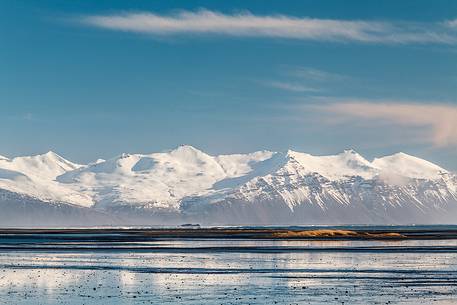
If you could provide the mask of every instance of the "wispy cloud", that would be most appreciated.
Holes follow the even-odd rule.
[[[455,20],[451,20],[444,23],[449,27],[457,30],[457,19],[453,19]]]
[[[290,69],[289,74],[302,79],[314,81],[318,82],[337,81],[343,80],[348,78],[347,76],[339,74],[321,70],[313,68],[307,67],[295,67],[297,68]]]
[[[255,15],[249,12],[243,12],[235,14],[228,14],[207,10],[183,11],[172,14],[164,15],[148,12],[126,13],[103,15],[92,15],[79,17],[79,21],[87,25],[114,30],[144,33],[155,35],[203,34],[210,34],[251,37],[265,37],[308,40],[375,43],[405,44],[410,43],[438,43],[453,44],[457,42],[456,34],[442,23],[433,23],[429,24],[419,23],[348,20],[322,19],[303,17],[296,17],[284,15],[273,15],[267,16]]]
[[[372,125],[378,122],[383,122],[406,128],[417,128],[417,132],[422,132],[425,130],[426,134],[419,135],[425,141],[439,147],[452,146],[457,146],[457,106],[438,104],[427,104],[396,102],[386,102],[376,103],[372,101],[343,101],[315,107],[314,109],[331,115],[336,120],[348,124],[361,121],[368,125]]]
[[[320,90],[316,88],[303,85],[304,84],[290,82],[272,81],[270,82],[265,82],[265,84],[271,87],[272,87],[283,90],[295,92],[316,92],[320,91]]]
[[[321,92],[325,91],[325,87],[330,84],[334,84],[344,80],[350,79],[350,77],[344,75],[308,67],[286,67],[285,71],[282,73],[284,77],[279,81],[260,82],[264,85],[278,89],[300,93],[309,92]]]

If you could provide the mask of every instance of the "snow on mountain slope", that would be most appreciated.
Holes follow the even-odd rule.
[[[351,150],[334,156],[316,156],[290,151],[285,154],[277,153],[270,159],[276,159],[275,166],[270,166],[270,171],[254,174],[250,173],[237,179],[243,183],[202,196],[185,198],[181,206],[183,213],[196,217],[205,215],[201,222],[211,219],[216,223],[226,221],[236,224],[249,223],[269,224],[280,223],[407,223],[418,222],[455,221],[453,217],[457,217],[457,177],[433,164],[415,157],[408,162],[392,163],[393,171],[402,178],[392,179],[392,175],[385,176],[386,171],[391,169],[368,161],[355,152]],[[440,176],[430,176],[431,169],[440,172]],[[418,164],[414,167],[411,160]]]
[[[11,159],[0,159],[0,188],[22,194],[26,194],[40,199],[46,201],[57,201],[66,202],[86,206],[92,205],[92,199],[88,196],[65,186],[55,181],[56,177],[66,172],[82,167],[65,159],[53,152],[49,152],[41,155],[18,157]]]
[[[4,159],[0,158],[0,168],[16,171],[20,172],[29,176],[39,177],[41,179],[48,179],[53,180],[58,176],[68,171],[74,170],[82,166],[69,161],[51,151],[46,153],[41,155],[18,157],[11,159]]]
[[[215,203],[226,200],[228,198],[248,202],[274,201],[283,203],[292,210],[298,205],[311,200],[321,208],[325,208],[325,192],[334,200],[343,204],[348,204],[348,197],[334,188],[334,183],[353,179],[357,176],[361,179],[371,179],[377,174],[376,169],[366,160],[354,151],[349,150],[334,156],[314,156],[289,150],[287,153],[275,153],[271,159],[265,161],[270,166],[263,166],[263,171],[254,170],[243,177],[238,178],[242,183],[235,184],[229,189],[222,190],[205,198],[197,198],[196,201],[203,203]],[[226,184],[222,181],[218,184]]]
[[[51,152],[37,156],[0,159],[0,189],[32,197],[47,202],[65,202],[108,212],[121,209],[156,211],[171,213],[188,220],[197,215],[200,222],[213,221],[236,223],[238,218],[249,223],[249,217],[260,222],[299,221],[353,221],[357,219],[368,222],[382,221],[399,222],[411,218],[419,219],[431,211],[446,211],[457,206],[457,176],[430,162],[401,153],[368,161],[353,150],[347,150],[339,154],[330,156],[317,156],[293,151],[281,152],[260,151],[248,154],[240,154],[211,156],[191,146],[183,145],[169,151],[149,154],[125,154],[106,160],[98,160],[87,165],[77,165]]]
[[[216,161],[220,164],[226,173],[230,177],[238,177],[247,174],[253,170],[253,166],[254,164],[271,158],[275,153],[268,151],[259,151],[254,153],[244,154],[221,155],[215,157]]]
[[[248,163],[265,159],[269,153],[256,153],[248,155],[222,156],[216,157],[210,156],[191,146],[183,145],[175,149],[167,152],[144,155],[140,154],[125,154],[106,161],[90,165],[64,174],[58,177],[59,182],[69,185],[77,185],[94,194],[94,198],[99,207],[108,206],[114,203],[123,204],[130,204],[178,210],[181,199],[186,196],[210,192],[214,184],[221,180],[248,172],[250,168]]]
[[[236,180],[244,182],[233,186],[230,190],[213,194],[208,200],[215,202],[228,196],[249,202],[269,200],[285,202],[292,211],[294,207],[312,199],[314,203],[324,209],[326,198],[346,205],[350,204],[351,199],[345,190],[339,190],[338,187],[343,184],[347,187],[354,187],[347,181],[365,181],[376,180],[380,183],[398,186],[409,183],[413,183],[409,178],[421,178],[425,179],[430,177],[430,168],[445,171],[439,167],[424,160],[421,164],[428,164],[425,168],[414,168],[414,164],[392,164],[393,171],[402,178],[392,179],[392,175],[386,176],[385,173],[390,166],[384,166],[379,162],[375,164],[370,162],[353,150],[347,150],[337,155],[325,156],[317,156],[288,150],[287,154],[276,154],[275,159],[281,158],[276,167],[271,167],[265,172],[254,171]],[[422,159],[412,157],[414,162],[418,162]],[[224,180],[217,184],[225,185]],[[403,168],[396,168],[403,165],[408,165]],[[415,175],[412,175],[413,169],[415,169]],[[450,190],[453,184],[451,183]]]
[[[372,163],[372,165],[384,171],[388,171],[403,176],[411,178],[426,179],[434,179],[439,178],[443,174],[448,172],[446,170],[430,162],[407,154],[401,152],[390,156],[386,156],[381,158],[375,158]]]
[[[314,173],[318,173],[330,180],[337,180],[345,178],[343,177],[356,176],[360,176],[364,178],[372,178],[377,173],[377,169],[368,161],[356,152],[352,150],[346,150],[338,155],[330,156],[314,156],[309,154],[289,151],[289,155],[302,165],[307,172]]]

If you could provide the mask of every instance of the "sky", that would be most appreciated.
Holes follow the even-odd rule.
[[[265,1],[16,1],[0,1],[0,155],[12,157],[54,151],[71,160],[82,163],[113,157],[122,153],[149,153],[173,148],[180,144],[190,144],[211,154],[250,152],[260,150],[285,151],[289,149],[316,154],[334,154],[350,147],[369,159],[400,151],[421,157],[452,170],[457,170],[457,1]]]

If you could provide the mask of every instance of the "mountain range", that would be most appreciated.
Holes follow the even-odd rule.
[[[457,223],[457,175],[430,162],[404,153],[398,153],[369,161],[353,150],[346,150],[340,154],[328,156],[317,156],[290,150],[286,152],[259,151],[253,153],[211,156],[189,145],[182,145],[170,151],[148,154],[123,154],[108,160],[100,160],[84,165],[71,162],[53,152],[40,155],[10,158],[0,156],[0,226],[158,225],[175,225],[185,223],[197,223],[205,225],[258,225],[339,224],[402,224]]]

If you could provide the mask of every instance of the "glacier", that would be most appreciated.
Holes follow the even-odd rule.
[[[403,153],[382,157],[369,161],[353,150],[346,150],[336,155],[318,156],[290,150],[285,152],[260,151],[252,153],[213,156],[189,145],[182,145],[172,150],[148,154],[123,154],[107,160],[100,159],[87,165],[74,163],[51,151],[41,155],[10,158],[0,156],[0,226],[61,226],[176,225],[190,222],[205,225],[285,225],[318,224],[401,224],[457,223],[457,175],[431,162]]]

